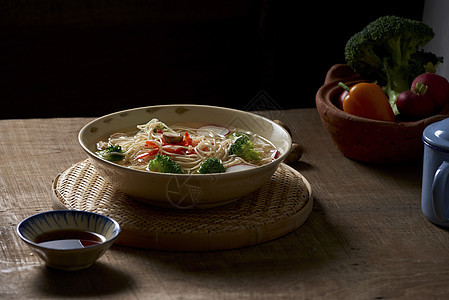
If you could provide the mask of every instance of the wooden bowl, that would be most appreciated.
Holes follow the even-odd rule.
[[[339,80],[350,86],[365,80],[358,74],[354,73],[351,68],[343,64],[338,64],[331,67],[326,76],[324,84],[318,91],[316,95],[316,106],[324,126],[331,136],[333,141],[343,155],[349,158],[363,162],[384,164],[405,162],[422,157],[423,152],[422,135],[424,129],[430,124],[448,117],[448,106],[439,114],[418,121],[402,122],[392,122],[380,121],[359,117],[345,112],[338,107],[338,98],[343,89],[338,86]]]

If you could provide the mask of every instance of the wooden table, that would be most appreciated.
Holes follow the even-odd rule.
[[[60,171],[87,157],[76,140],[78,131],[89,119],[85,118],[8,120],[0,120],[0,298],[59,298],[64,296],[97,298],[156,299],[239,299],[310,298],[367,299],[404,298],[413,299],[449,297],[449,232],[427,221],[420,211],[421,161],[395,166],[372,166],[350,160],[341,155],[322,126],[316,109],[297,109],[293,110],[263,112],[265,116],[283,120],[292,130],[294,140],[301,143],[305,150],[301,161],[293,166],[311,182],[314,196],[314,208],[308,220],[298,230],[276,240],[255,246],[234,250],[198,253],[181,253],[143,250],[114,245],[94,266],[86,270],[69,273],[47,269],[19,238],[15,232],[17,223],[35,213],[51,210],[51,182]]]

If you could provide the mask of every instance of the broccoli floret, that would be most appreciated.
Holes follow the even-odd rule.
[[[112,161],[118,161],[122,160],[125,156],[125,154],[124,152],[119,145],[114,145],[116,146],[110,146],[103,150],[96,152],[96,154],[107,160]]]
[[[176,173],[180,174],[184,173],[181,167],[177,163],[167,156],[165,155],[157,154],[155,158],[149,162],[148,166],[148,170],[156,172],[167,173]]]
[[[202,164],[198,171],[198,173],[202,174],[215,173],[221,173],[226,171],[226,169],[223,165],[219,159],[215,158],[207,158]]]
[[[401,17],[393,16],[385,16],[377,19],[369,24],[361,31],[353,35],[348,41],[345,48],[345,58],[348,65],[355,71],[366,77],[376,79],[383,88],[389,99],[395,114],[398,114],[396,103],[397,96],[404,91],[410,89],[410,85],[413,80],[418,75],[419,70],[424,70],[425,66],[430,62],[434,62],[434,59],[421,55],[416,55],[418,48],[427,44],[434,36],[434,32],[431,27],[422,22]]]
[[[438,57],[433,53],[429,52],[425,52],[421,49],[412,55],[412,59],[410,63],[411,67],[410,68],[410,78],[415,78],[420,75],[427,72],[430,73],[435,73],[438,65],[443,62],[443,57]]]
[[[229,153],[229,154],[233,155],[234,154],[242,158],[247,161],[261,160],[260,153],[254,150],[254,146],[253,142],[249,140],[249,138],[245,135],[241,135],[234,143],[230,148]]]

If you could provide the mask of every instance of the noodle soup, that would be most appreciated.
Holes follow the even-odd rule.
[[[174,124],[169,126],[157,119],[152,119],[148,123],[140,125],[133,129],[115,133],[97,143],[97,150],[96,154],[106,159],[128,168],[146,171],[156,171],[150,167],[153,160],[168,157],[170,162],[179,166],[180,173],[193,174],[203,173],[206,168],[205,162],[212,159],[214,166],[220,166],[220,168],[209,168],[205,173],[228,172],[245,168],[250,168],[264,165],[278,158],[281,153],[272,143],[263,137],[254,133],[237,129],[211,125],[203,126],[196,124]],[[171,173],[171,171],[157,171]]]

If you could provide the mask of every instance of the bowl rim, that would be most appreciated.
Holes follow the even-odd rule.
[[[53,210],[41,212],[27,217],[20,222],[16,227],[16,231],[19,236],[24,242],[40,249],[44,249],[48,251],[58,251],[62,252],[75,251],[85,251],[85,249],[89,249],[107,244],[112,243],[117,239],[121,231],[121,227],[119,223],[115,220],[110,217],[103,215],[98,213],[80,210],[74,210],[65,209],[61,210]],[[23,235],[20,229],[24,224],[32,219],[37,218],[44,215],[50,214],[54,214],[56,213],[61,213],[94,215],[100,218],[102,218],[113,223],[116,229],[114,235],[110,238],[100,243],[92,245],[87,246],[82,248],[64,249],[59,249],[43,246],[38,243],[34,242]]]
[[[292,138],[286,129],[273,121],[263,116],[251,112],[230,108],[210,105],[188,104],[167,104],[163,105],[157,105],[137,107],[118,111],[98,117],[85,124],[79,131],[78,136],[78,141],[82,148],[90,157],[107,164],[112,167],[121,170],[138,174],[149,174],[162,177],[187,177],[192,176],[200,178],[203,177],[218,176],[222,177],[231,176],[235,176],[235,174],[245,174],[249,175],[262,169],[270,168],[274,165],[277,165],[285,159],[291,150]],[[271,124],[285,133],[288,138],[288,147],[284,153],[276,159],[264,165],[254,167],[254,168],[231,172],[214,173],[204,174],[198,174],[194,173],[190,174],[186,173],[181,174],[175,173],[167,173],[155,172],[132,169],[115,163],[102,158],[94,154],[82,141],[82,136],[89,126],[103,119],[122,114],[140,110],[145,110],[157,108],[164,108],[166,107],[183,107],[206,108],[222,110],[233,112],[246,114],[263,120]]]

